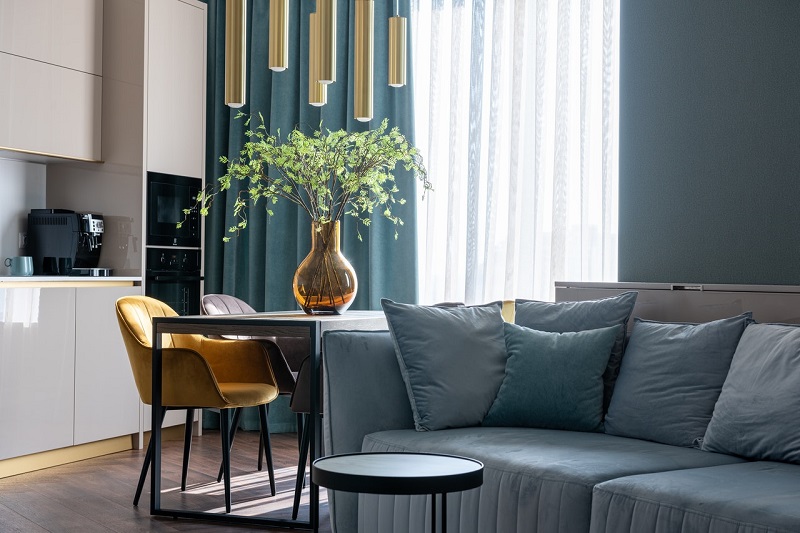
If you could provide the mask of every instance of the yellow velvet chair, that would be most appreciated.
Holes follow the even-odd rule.
[[[215,340],[192,334],[171,334],[164,337],[162,355],[162,421],[167,409],[215,408],[220,410],[220,427],[225,485],[225,503],[227,513],[231,508],[230,485],[230,421],[229,410],[242,407],[260,406],[263,420],[266,412],[265,406],[278,396],[278,389],[268,359],[268,353],[260,342],[241,340]],[[127,296],[116,301],[117,317],[141,400],[147,405],[152,405],[152,318],[178,315],[168,305],[147,296]],[[134,501],[137,505],[153,454],[152,441],[147,451]],[[184,490],[189,449],[185,447],[182,484]],[[191,438],[191,424],[187,425],[187,437]]]

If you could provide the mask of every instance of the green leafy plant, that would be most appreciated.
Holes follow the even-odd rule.
[[[299,205],[313,221],[323,224],[339,220],[345,215],[352,216],[368,227],[376,211],[396,226],[404,223],[393,211],[393,206],[406,203],[399,193],[393,173],[398,164],[414,174],[422,184],[423,195],[432,188],[419,152],[396,127],[387,130],[388,122],[385,118],[377,129],[360,132],[332,131],[321,127],[308,136],[299,129],[292,130],[285,139],[268,133],[262,114],[258,114],[260,124],[244,133],[248,138],[235,161],[221,156],[220,161],[227,166],[227,171],[218,181],[200,192],[195,206],[203,216],[208,214],[210,205],[220,192],[229,191],[234,180],[245,181],[234,202],[233,214],[238,221],[227,232],[237,234],[248,226],[247,212],[263,200],[268,214],[273,215],[272,205],[283,199]],[[249,128],[253,117],[240,113],[235,118],[245,118],[245,125]]]

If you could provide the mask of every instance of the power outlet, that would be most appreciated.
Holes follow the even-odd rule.
[[[23,249],[27,248],[27,234],[21,231],[18,235],[18,245],[19,249]]]

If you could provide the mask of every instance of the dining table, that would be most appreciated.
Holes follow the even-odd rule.
[[[280,311],[246,314],[153,317],[152,428],[153,456],[151,466],[150,515],[249,525],[319,531],[319,487],[312,483],[310,487],[309,520],[279,518],[268,515],[242,515],[209,511],[166,508],[161,505],[161,461],[162,431],[159,416],[162,405],[162,363],[163,336],[167,334],[195,334],[221,336],[254,336],[305,337],[309,339],[309,361],[312,366],[310,394],[310,464],[322,456],[322,429],[320,383],[324,354],[323,349],[325,332],[337,330],[387,330],[386,320],[382,311],[362,311],[352,310],[342,314],[307,314],[302,311]]]

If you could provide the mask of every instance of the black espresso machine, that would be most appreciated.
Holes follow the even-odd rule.
[[[66,275],[107,276],[111,274],[111,269],[98,268],[104,228],[102,215],[76,212],[63,209],[32,209],[28,216],[28,253],[33,257],[34,275]]]

